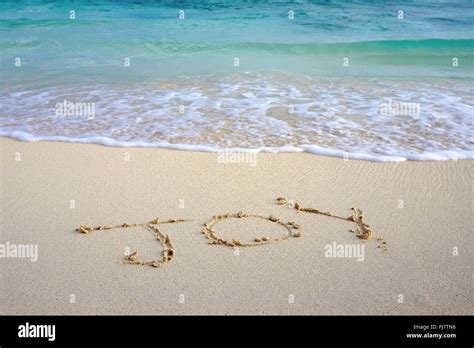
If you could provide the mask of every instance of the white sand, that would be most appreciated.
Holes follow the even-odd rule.
[[[38,244],[38,261],[22,258],[0,258],[0,309],[3,314],[473,314],[473,292],[473,161],[378,163],[338,159],[307,154],[258,154],[256,167],[246,164],[218,163],[217,154],[153,149],[110,148],[93,145],[58,143],[29,143],[1,138],[1,225],[0,244]],[[201,231],[202,225],[214,215],[237,211],[266,215],[272,214],[301,224],[302,237],[269,245],[240,249],[237,256],[230,247],[209,245]],[[387,241],[388,252],[376,247],[381,244],[373,239],[365,242],[364,260],[325,257],[325,244],[363,244],[350,230],[354,223],[302,212],[274,204],[279,195],[295,199],[303,205],[349,217],[351,206],[364,210],[365,220]],[[152,234],[142,228],[113,230],[82,234],[74,231],[81,224],[98,225],[147,222],[156,217],[163,219],[194,219],[190,222],[159,226],[162,232],[169,235],[176,250],[176,258],[162,267],[123,265],[125,247],[138,252],[145,258],[159,258],[162,248]],[[249,240],[256,236],[276,237],[284,232],[278,225],[260,219],[232,219],[215,226],[225,237]],[[15,161],[15,153],[21,154],[21,161]],[[75,200],[75,209],[70,208],[71,200]],[[452,255],[456,247],[459,255]]]

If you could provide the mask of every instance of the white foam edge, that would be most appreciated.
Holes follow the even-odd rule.
[[[377,155],[354,152],[349,152],[312,145],[302,145],[298,147],[289,145],[278,147],[262,147],[254,149],[231,147],[220,148],[215,146],[208,145],[173,144],[165,142],[156,142],[152,143],[144,141],[135,141],[131,142],[119,141],[105,137],[96,136],[92,137],[75,138],[63,136],[37,136],[26,132],[18,131],[0,131],[0,136],[12,138],[23,141],[31,142],[44,141],[95,144],[113,147],[162,148],[178,150],[209,152],[233,151],[238,152],[255,152],[278,153],[285,152],[289,153],[294,152],[305,152],[318,155],[376,162],[400,162],[409,160],[416,161],[436,161],[447,160],[470,159],[474,159],[474,150],[470,151],[462,150],[448,150],[436,152],[428,152],[417,154],[412,154],[406,153],[394,155]]]

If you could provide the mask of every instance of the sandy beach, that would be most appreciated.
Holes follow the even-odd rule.
[[[37,260],[14,257],[1,257],[0,306],[2,314],[317,314],[472,314],[474,308],[472,278],[473,211],[472,160],[382,163],[327,157],[304,153],[258,153],[253,163],[221,163],[216,153],[181,151],[152,148],[117,148],[86,144],[26,142],[1,137],[1,215],[1,243],[37,245]],[[210,245],[202,231],[203,225],[215,215],[240,212],[267,217],[271,215],[300,224],[301,236],[265,245],[235,248],[222,245]],[[159,230],[171,240],[175,251],[174,259],[158,268],[124,264],[125,253],[137,251],[145,259],[159,258],[164,249],[151,232],[142,227],[127,228],[81,233],[75,230],[81,225],[93,226],[148,222],[157,217],[161,220],[182,219],[190,221],[159,225]],[[254,218],[229,218],[214,226],[222,236],[245,242],[264,237],[272,240],[285,233],[285,228],[269,220]],[[352,207],[360,208],[375,233],[370,240],[359,239],[352,231],[354,223],[326,216],[299,211],[287,205],[276,205],[276,197],[285,197],[302,205],[350,217]],[[336,245],[364,245],[362,257],[328,257],[327,247]]]

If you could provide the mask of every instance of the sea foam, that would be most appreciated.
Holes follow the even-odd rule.
[[[472,87],[469,81],[432,79],[419,81],[367,79],[325,79],[299,76],[295,78],[279,74],[241,74],[135,84],[128,84],[124,86],[102,85],[63,86],[21,90],[4,87],[0,96],[0,135],[30,141],[47,140],[102,144],[108,146],[137,147],[157,147],[201,151],[218,151],[229,148],[242,151],[281,152],[305,152],[336,157],[374,161],[439,160],[473,158],[473,141],[474,137]]]

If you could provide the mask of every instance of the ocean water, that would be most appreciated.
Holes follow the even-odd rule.
[[[111,146],[146,146],[208,151],[231,148],[249,151],[304,151],[319,154],[379,161],[436,160],[474,158],[474,97],[474,3],[469,1],[243,1],[42,1],[0,1],[0,135],[26,140],[50,140],[98,143]]]

